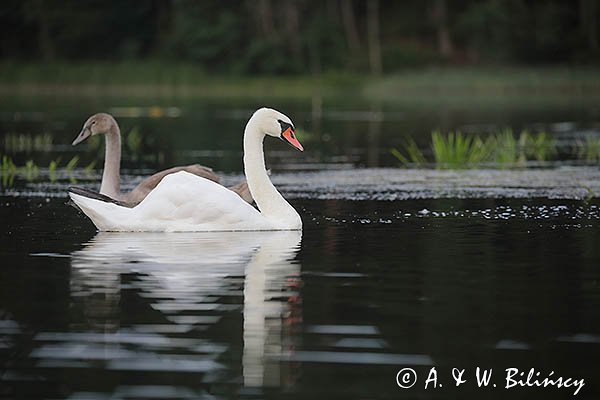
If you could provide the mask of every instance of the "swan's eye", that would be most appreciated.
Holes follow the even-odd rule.
[[[91,125],[95,125],[96,123],[96,121],[92,121]]]
[[[281,133],[285,132],[288,128],[289,129],[293,131],[294,129],[293,125],[290,124],[281,120],[278,120],[279,123],[281,127]],[[293,133],[292,134],[293,136]]]

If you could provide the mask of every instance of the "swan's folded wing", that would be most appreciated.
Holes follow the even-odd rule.
[[[244,201],[235,193],[217,183],[183,171],[165,177],[160,183],[134,210],[141,219],[153,220],[169,226],[169,230],[241,230],[262,229],[266,228],[266,220],[256,209]]]
[[[160,182],[167,176],[181,171],[185,171],[198,176],[211,180],[215,182],[219,182],[219,178],[210,168],[196,164],[191,165],[174,167],[156,173],[146,178],[142,181],[130,192],[126,195],[125,199],[127,202],[135,205],[141,202],[151,191],[155,189]]]

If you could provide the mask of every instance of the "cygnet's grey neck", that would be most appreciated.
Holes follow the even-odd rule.
[[[105,156],[104,167],[101,186],[100,193],[115,199],[120,199],[121,195],[120,190],[120,170],[121,148],[121,142],[120,129],[116,124],[112,124],[110,129],[105,135]]]

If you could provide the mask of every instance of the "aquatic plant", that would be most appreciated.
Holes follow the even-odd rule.
[[[32,161],[34,160],[28,160],[22,170],[26,180],[28,181],[32,181],[33,180],[37,177],[39,173],[39,169],[37,165]]]
[[[40,175],[40,168],[33,160],[29,160],[22,166],[17,166],[9,156],[3,155],[1,159],[0,172],[2,187],[11,187],[14,183],[14,179],[18,176],[28,181],[32,181]],[[69,160],[61,170],[67,175],[71,183],[76,183],[75,170],[80,158],[76,155]],[[47,170],[50,181],[54,183],[58,180],[58,174],[61,157],[59,157],[50,161]],[[86,174],[90,175],[95,165],[94,160],[83,169]]]
[[[488,144],[493,151],[493,157],[491,161],[500,166],[515,165],[524,165],[527,160],[546,161],[556,154],[556,147],[554,139],[545,132],[540,132],[536,134],[532,134],[525,130],[521,131],[518,140],[510,129],[505,129],[498,133],[490,135],[487,140],[489,140]]]
[[[431,138],[433,155],[438,168],[464,168],[482,163],[488,159],[490,151],[489,145],[483,141],[479,136],[462,134],[461,132],[449,132],[446,136],[442,135],[440,131],[433,131]]]
[[[77,181],[73,174],[73,171],[79,160],[79,157],[76,155],[66,164],[65,169],[68,175],[69,179],[72,184],[76,183]]]
[[[52,183],[56,182],[57,178],[57,173],[56,175],[58,164],[60,158],[56,160],[51,160],[49,164],[48,169],[49,178]]]
[[[600,137],[599,137],[590,134],[585,136],[584,140],[578,139],[576,140],[574,148],[574,152],[578,158],[590,162],[596,162],[600,161]]]
[[[96,164],[96,160],[92,160],[89,164],[84,167],[84,172],[88,177],[92,175],[91,174]]]
[[[520,145],[518,140],[515,137],[511,129],[504,129],[504,130],[494,135],[490,135],[486,141],[486,145],[490,151],[492,155],[491,159],[497,166],[502,167],[509,165],[513,165],[525,162],[525,156]]]
[[[521,146],[525,151],[526,159],[534,159],[538,161],[546,161],[557,153],[556,146],[554,138],[545,132],[539,132],[535,135],[530,133],[526,130],[522,130],[519,141]]]
[[[403,149],[406,155],[402,154],[401,152],[394,148],[391,149],[391,154],[395,157],[404,165],[421,165],[426,163],[427,161],[415,141],[411,138],[406,138],[403,145]]]
[[[3,187],[12,186],[14,182],[14,178],[17,172],[17,167],[9,156],[3,155],[2,158],[2,162],[0,166],[0,174],[2,185]]]
[[[65,166],[65,170],[70,173],[74,169],[77,164],[79,160],[79,158],[76,154],[75,156],[71,158],[67,164]]]
[[[529,160],[545,161],[556,154],[556,146],[553,138],[543,131],[534,135],[523,129],[517,140],[511,129],[505,129],[499,132],[489,134],[483,138],[479,135],[470,135],[459,132],[450,132],[445,136],[439,131],[433,131],[431,135],[431,148],[437,168],[470,168],[487,164],[491,164],[496,167],[502,167],[524,165]],[[391,148],[391,154],[404,165],[421,165],[428,163],[421,150],[413,139],[407,139],[400,150]],[[597,154],[600,160],[600,138],[597,145],[598,151],[594,153],[595,146],[591,144],[587,146],[591,155]]]
[[[80,158],[76,155],[70,159],[67,163],[64,168],[66,172],[71,183],[75,183],[77,182],[73,174],[73,171],[77,164]]]
[[[75,168],[79,161],[79,156],[76,155],[70,159],[63,168],[67,175],[71,183],[76,183],[76,180],[73,174]],[[58,173],[58,169],[61,159],[59,156],[58,158],[50,161],[48,168],[48,172],[49,178],[51,182],[56,182],[58,178],[57,173]]]
[[[592,188],[586,185],[581,186],[586,190],[586,194],[582,199],[585,204],[589,204],[591,200],[592,200],[597,197]]]

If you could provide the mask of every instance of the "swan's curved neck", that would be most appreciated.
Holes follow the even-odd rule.
[[[117,124],[112,124],[111,128],[105,135],[105,156],[104,167],[101,186],[100,193],[116,199],[120,199],[120,169],[121,147],[121,141],[120,130]]]
[[[270,180],[266,170],[264,158],[263,145],[264,135],[252,119],[247,124],[244,135],[244,169],[249,189],[259,209],[264,216],[271,220],[280,224],[293,226],[301,219],[295,210],[283,197],[274,186]]]

